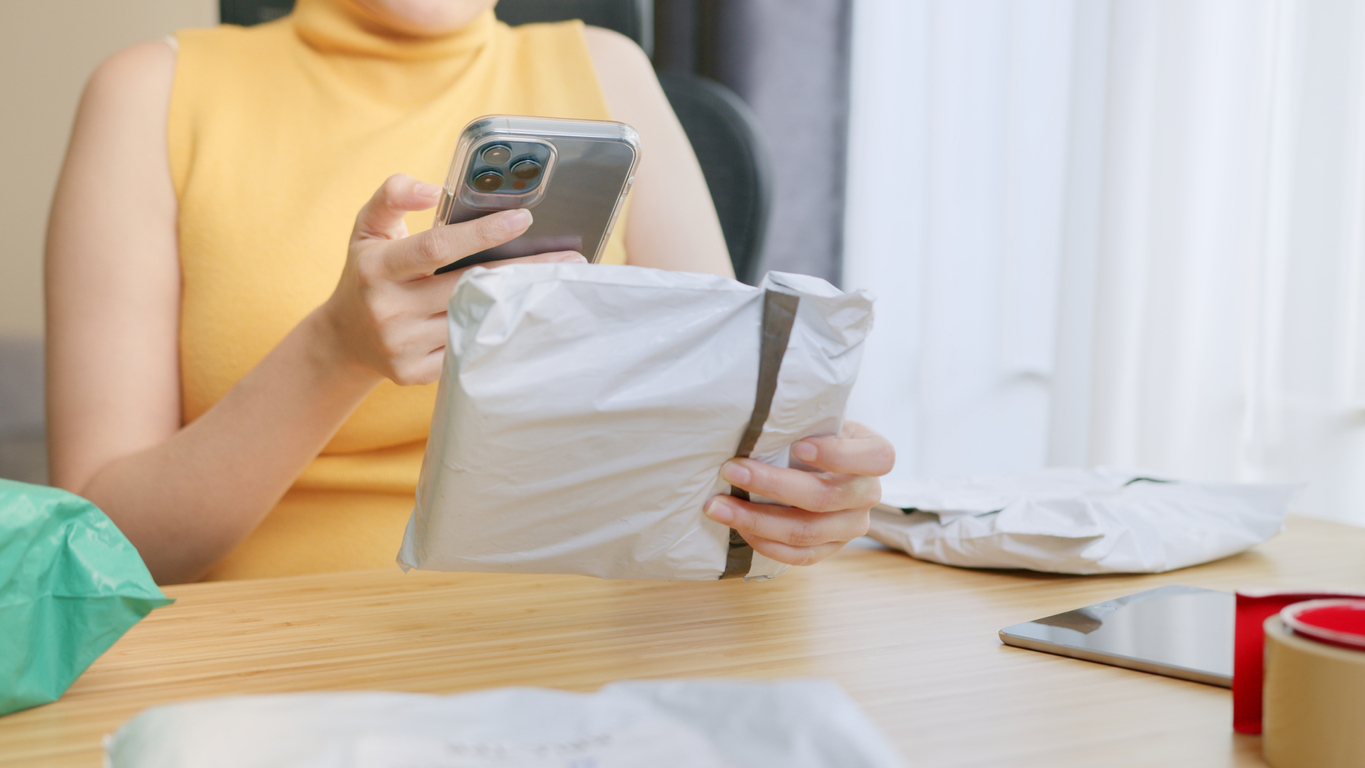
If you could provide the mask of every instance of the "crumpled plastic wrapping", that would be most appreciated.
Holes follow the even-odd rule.
[[[1201,483],[1172,481],[1140,473],[1101,467],[1093,469],[1056,468],[1014,475],[922,479],[884,485],[883,503],[873,510],[869,536],[917,558],[955,566],[986,568],[1018,568],[1066,574],[1156,573],[1204,563],[1239,553],[1278,534],[1300,484]]]
[[[750,457],[777,466],[804,466],[789,457],[789,446],[800,438],[838,433],[872,319],[871,299],[863,292],[844,293],[818,278],[770,272],[761,289],[716,276],[618,266],[557,264],[473,269],[461,280],[449,303],[449,346],[412,516],[399,555],[400,565],[434,570],[566,573],[609,578],[703,580],[733,575],[762,579],[777,576],[787,568],[752,551],[735,574],[730,529],[705,517],[701,507],[711,496],[732,490],[718,475],[722,463],[735,456],[759,402],[760,362],[776,344],[762,341],[775,302],[797,297],[784,354],[778,349],[775,392]]]
[[[135,548],[99,509],[87,500],[58,489],[0,479],[0,715],[56,701],[87,667],[121,636],[154,608],[173,602],[157,588]]]
[[[393,693],[325,693],[260,695],[213,699],[148,709],[120,728],[107,743],[108,768],[273,768],[286,765],[313,768],[394,768],[418,766],[458,766],[462,768],[777,768],[896,768],[902,764],[894,749],[838,685],[822,680],[790,680],[767,683],[723,681],[635,681],[610,684],[591,694],[528,688],[509,688],[451,696]]]

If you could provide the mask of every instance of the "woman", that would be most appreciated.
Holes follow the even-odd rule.
[[[86,87],[53,206],[47,248],[48,396],[53,483],[88,497],[108,513],[140,551],[158,582],[251,577],[390,565],[411,505],[444,345],[444,305],[461,273],[433,276],[434,268],[518,236],[532,220],[528,211],[505,212],[423,233],[441,189],[428,181],[442,179],[459,131],[475,115],[505,113],[623,120],[638,129],[645,149],[629,206],[603,261],[730,274],[720,229],[698,166],[641,50],[620,35],[574,23],[509,29],[493,20],[492,0],[301,0],[290,18],[260,27],[195,30],[121,51],[99,67]],[[714,498],[705,513],[742,533],[758,552],[787,563],[813,564],[863,532],[893,459],[890,444],[868,429],[850,423],[842,436],[801,441],[792,453],[823,471],[810,474],[737,459],[721,472],[730,483],[792,507]],[[551,252],[519,261],[579,261],[579,254]]]

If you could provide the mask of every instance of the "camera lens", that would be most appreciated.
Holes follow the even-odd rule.
[[[510,171],[515,178],[528,181],[536,178],[542,173],[542,166],[537,160],[528,157],[517,161],[511,168]]]
[[[507,162],[510,157],[510,149],[502,145],[491,145],[482,150],[481,157],[486,164],[494,166],[499,166]]]
[[[503,176],[496,170],[488,169],[477,174],[472,181],[472,185],[478,192],[489,193],[496,191],[501,188],[503,181]]]

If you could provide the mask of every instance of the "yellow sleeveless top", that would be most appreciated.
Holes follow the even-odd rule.
[[[330,295],[342,268],[355,215],[387,176],[399,172],[442,184],[459,132],[472,118],[493,113],[597,119],[610,117],[578,22],[507,27],[487,12],[464,29],[440,38],[409,38],[384,34],[353,0],[299,0],[294,14],[266,25],[182,31],[170,103],[168,147],[172,178],[179,205],[179,249],[183,280],[180,348],[184,422],[193,421],[214,404],[304,317]],[[254,533],[211,570],[209,579],[244,578],[393,566],[412,505],[437,386],[399,387],[386,380],[365,400]],[[623,227],[618,227],[604,253],[604,262],[624,264]],[[408,215],[410,233],[430,227],[432,210]]]

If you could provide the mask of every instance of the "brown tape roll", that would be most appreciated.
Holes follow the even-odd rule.
[[[1357,768],[1365,764],[1365,652],[1335,647],[1296,635],[1275,615],[1265,622],[1265,654],[1263,751],[1268,762],[1275,768]]]

